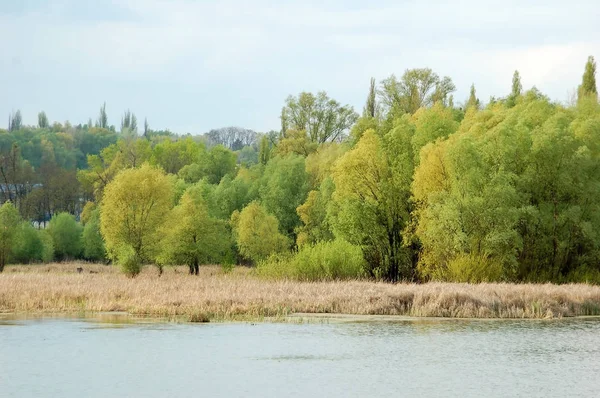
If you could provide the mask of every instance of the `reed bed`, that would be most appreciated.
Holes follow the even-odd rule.
[[[68,263],[43,265],[9,266],[0,275],[0,312],[34,313],[125,312],[136,315],[173,318],[195,321],[246,319],[260,319],[266,317],[283,317],[296,313],[375,315],[398,315],[422,317],[487,318],[554,318],[593,315],[600,315],[600,287],[583,284],[556,285],[550,284],[509,284],[501,283],[479,284],[436,283],[416,284],[392,284],[368,281],[308,282],[284,280],[265,280],[256,277],[249,268],[239,267],[228,273],[216,266],[202,267],[199,276],[189,276],[184,267],[168,268],[160,278],[155,268],[148,267],[136,278],[127,278],[114,267],[99,264]],[[82,272],[77,272],[78,267],[84,268]]]

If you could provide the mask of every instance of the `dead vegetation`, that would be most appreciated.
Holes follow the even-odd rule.
[[[59,313],[123,311],[131,314],[185,319],[193,321],[205,321],[219,319],[259,319],[265,317],[282,317],[295,313],[334,313],[364,315],[401,315],[423,317],[495,318],[549,318],[591,315],[600,315],[600,287],[582,284],[559,285],[547,284],[458,284],[452,283],[392,284],[369,281],[318,282],[277,281],[258,279],[249,268],[239,267],[228,273],[217,267],[202,267],[199,276],[189,276],[186,268],[168,268],[160,278],[155,268],[147,267],[138,277],[131,279],[119,273],[117,268],[99,264],[66,263],[30,266],[8,266],[0,276],[0,312],[45,313]]]

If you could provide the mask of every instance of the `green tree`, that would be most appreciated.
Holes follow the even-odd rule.
[[[100,109],[99,115],[97,120],[96,123],[96,127],[102,128],[104,129],[108,129],[108,122],[106,110],[106,103],[103,103],[102,107]]]
[[[22,117],[21,112],[22,111],[18,110],[16,112],[9,114],[8,131],[11,132],[19,130],[23,127],[22,124]]]
[[[480,100],[477,98],[474,84],[472,84],[470,90],[470,95],[465,107],[467,109],[471,108],[478,109],[480,108]]]
[[[160,264],[187,264],[190,274],[199,275],[199,264],[216,263],[221,263],[230,256],[232,244],[231,233],[228,229],[228,222],[210,217],[207,206],[198,190],[190,189],[184,193],[178,206],[173,209],[164,226],[163,231],[162,253],[158,257]]]
[[[255,262],[265,259],[271,254],[283,252],[289,248],[289,240],[279,232],[279,228],[277,218],[267,212],[265,208],[260,205],[256,202],[252,202],[240,212],[233,212],[231,222],[239,253],[244,257]]]
[[[369,92],[365,106],[363,110],[363,117],[369,117],[373,118],[376,117],[377,113],[376,90],[376,80],[373,78],[371,78]]]
[[[49,123],[48,118],[45,112],[43,111],[39,113],[38,114],[38,128],[43,129],[45,129],[49,127]]]
[[[212,184],[218,184],[225,175],[235,173],[237,161],[235,153],[221,145],[217,145],[210,149],[206,158],[201,164],[208,182]]]
[[[174,141],[166,139],[153,147],[151,159],[152,164],[159,165],[166,172],[172,174],[177,174],[184,166],[196,163],[202,158],[207,156],[206,150],[204,144],[195,142],[190,136],[186,138]]]
[[[134,113],[133,113],[128,109],[124,114],[122,117],[121,122],[121,132],[128,131],[132,133],[137,134],[137,119]]]
[[[102,261],[106,258],[106,253],[103,240],[100,229],[100,210],[97,208],[92,210],[88,220],[85,224],[82,235],[83,253],[84,258],[91,261]]]
[[[82,243],[81,239],[82,231],[82,227],[71,214],[65,213],[59,213],[51,218],[48,228],[48,232],[52,238],[53,242],[55,257],[59,261],[79,258],[82,252]]]
[[[584,73],[582,79],[582,84],[578,88],[578,99],[584,98],[587,96],[591,96],[596,99],[597,99],[598,94],[596,82],[596,63],[593,56],[589,56],[586,64]]]
[[[19,226],[21,222],[21,218],[16,208],[8,201],[3,204],[0,208],[0,272],[2,272],[9,259],[13,249],[14,241],[18,231]]]
[[[328,97],[325,92],[320,92],[315,95],[311,93],[303,92],[296,97],[289,96],[282,111],[282,134],[284,134],[289,130],[304,131],[311,142],[318,143],[323,143],[329,141],[335,141],[342,137],[354,123],[358,117],[353,108],[348,105],[342,106],[336,101]]]
[[[295,230],[300,224],[300,220],[296,210],[306,199],[308,192],[308,176],[305,170],[305,161],[303,157],[291,154],[285,157],[275,157],[268,163],[260,182],[259,195],[261,202],[269,212],[277,217],[281,231],[290,237],[295,237]]]
[[[101,203],[100,226],[108,257],[121,265],[124,272],[130,276],[134,276],[139,273],[141,264],[145,262],[153,261],[158,253],[160,239],[159,226],[163,224],[173,203],[173,195],[172,180],[160,170],[144,163],[139,169],[127,169],[120,172],[107,186]],[[158,271],[163,271],[161,266]]]
[[[512,107],[516,105],[517,100],[521,95],[522,91],[522,87],[521,78],[518,70],[515,70],[512,80],[512,86],[511,93],[507,99],[507,107]]]
[[[335,186],[332,205],[328,209],[334,232],[337,237],[364,248],[366,260],[371,266],[370,275],[393,281],[404,279],[410,280],[415,277],[410,249],[405,244],[403,232],[409,221],[410,213],[410,205],[409,201],[414,157],[411,145],[415,127],[405,117],[398,120],[395,127],[381,137],[371,129],[365,132],[357,145],[337,162],[332,173]]]
[[[261,138],[260,142],[259,151],[259,160],[260,164],[265,165],[266,165],[271,157],[271,144],[267,136],[264,134]]]
[[[25,264],[33,262],[47,261],[52,261],[53,257],[53,250],[48,257],[46,253],[46,245],[45,238],[50,238],[46,230],[37,230],[28,222],[22,222],[19,226],[15,238],[11,258],[11,262]],[[50,249],[52,249],[53,245],[50,245]]]
[[[395,114],[407,113],[411,114],[415,112],[420,108],[429,106],[439,101],[445,104],[449,95],[456,89],[450,78],[446,77],[440,79],[438,75],[428,68],[406,70],[399,81],[394,74],[381,82],[380,94],[382,103],[386,109],[391,111]]]

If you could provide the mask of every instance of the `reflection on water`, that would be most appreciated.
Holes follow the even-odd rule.
[[[418,320],[391,322],[356,322],[305,324],[182,324],[131,318],[124,315],[106,314],[92,319],[64,318],[14,318],[0,315],[0,397],[38,396],[61,397],[106,397],[133,396],[156,397],[216,396],[381,397],[392,396],[520,396],[527,397],[600,396],[600,385],[595,381],[600,372],[600,319],[585,319],[525,321],[489,320]]]

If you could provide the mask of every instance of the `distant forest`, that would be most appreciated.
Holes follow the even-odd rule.
[[[131,110],[121,113],[119,126],[110,125],[105,103],[94,118],[83,124],[50,122],[49,116],[40,111],[37,126],[24,126],[20,110],[9,114],[7,130],[0,129],[0,272],[7,263],[28,263],[82,259],[117,263],[131,277],[145,264],[155,264],[160,272],[165,265],[186,264],[194,275],[201,264],[256,265],[257,272],[265,277],[307,280],[358,278],[371,278],[389,281],[509,281],[600,282],[600,115],[594,58],[589,56],[575,98],[568,104],[554,102],[534,87],[525,91],[517,70],[504,95],[483,102],[472,85],[468,99],[455,101],[455,83],[427,68],[406,70],[400,77],[393,75],[381,81],[371,80],[361,114],[322,93],[302,93],[286,98],[280,113],[280,130],[260,133],[237,127],[218,128],[201,135],[176,135],[166,130],[153,130],[146,119],[142,124]]]

